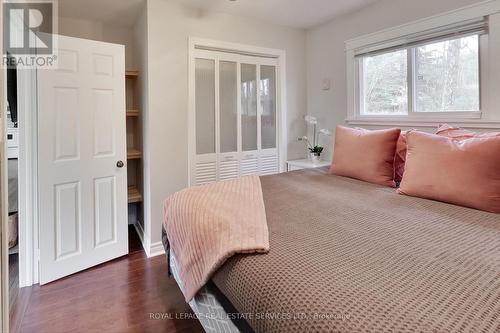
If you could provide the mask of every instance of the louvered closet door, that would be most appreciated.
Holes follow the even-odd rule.
[[[241,129],[242,151],[240,155],[241,157],[241,176],[244,176],[258,173],[259,161],[259,153],[258,148],[259,144],[258,139],[258,121],[259,123],[258,111],[257,65],[242,63],[241,66],[241,83],[240,87],[241,91]]]
[[[191,159],[191,185],[201,185],[221,180],[225,180],[253,174],[266,175],[279,173],[277,99],[276,60],[211,51],[198,50],[194,63],[194,95],[194,132],[192,137],[196,144],[196,154]]]
[[[208,184],[217,180],[217,165],[216,142],[216,112],[215,78],[216,62],[212,59],[200,59],[195,59],[195,115],[196,151],[194,177],[194,184],[199,185]]]
[[[259,175],[267,175],[274,174],[279,172],[279,164],[277,144],[277,107],[276,70],[276,66],[270,65],[259,65],[260,95],[260,143],[261,147],[260,151],[259,170]]]
[[[238,67],[236,62],[230,61],[219,61],[219,95],[219,113],[219,131],[218,176],[218,180],[225,180],[239,177],[238,142],[238,78],[237,71]]]

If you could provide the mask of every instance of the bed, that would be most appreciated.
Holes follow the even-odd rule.
[[[397,194],[394,189],[329,174],[327,168],[317,168],[261,177],[261,182],[269,231],[270,250],[268,254],[234,255],[213,275],[209,284],[198,294],[213,295],[214,304],[220,310],[215,317],[221,324],[204,325],[208,332],[256,331],[262,332],[500,332],[500,215],[424,199],[409,197]],[[168,242],[165,237],[165,244],[168,251]]]

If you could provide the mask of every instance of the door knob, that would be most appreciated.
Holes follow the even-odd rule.
[[[120,160],[118,161],[117,161],[116,165],[118,168],[122,168],[124,166],[124,162]]]

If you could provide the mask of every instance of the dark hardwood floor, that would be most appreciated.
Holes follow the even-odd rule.
[[[18,266],[19,268],[18,259],[18,254],[17,253],[13,254],[9,254],[9,306],[11,307],[16,303],[19,288],[18,287],[19,283]]]
[[[60,332],[107,332],[111,333],[132,332],[204,332],[200,324],[196,319],[180,319],[178,314],[192,313],[174,279],[167,276],[166,256],[159,256],[148,259],[145,255],[134,229],[129,230],[129,255],[73,275],[46,285],[20,289],[15,306],[11,310],[11,332],[53,333]],[[163,314],[163,319],[152,319],[153,314]]]

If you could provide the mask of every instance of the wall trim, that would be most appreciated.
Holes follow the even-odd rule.
[[[452,24],[493,14],[500,13],[500,0],[489,0],[456,9],[400,25],[372,33],[350,39],[345,42],[346,50],[352,50],[368,46],[368,45],[415,33]]]
[[[419,121],[397,120],[384,120],[380,119],[374,120],[351,120],[347,119],[346,123],[350,125],[367,126],[378,126],[385,127],[389,126],[398,127],[422,127],[437,128],[441,124],[448,123],[462,128],[479,129],[500,129],[500,121],[476,121],[478,122],[470,121],[461,121],[458,119],[446,119],[427,121]]]
[[[6,89],[6,72],[3,68],[0,72],[0,134],[0,202],[1,200],[0,209],[0,331],[4,332],[8,332],[9,328],[9,288],[8,257],[8,241],[7,232],[8,228],[7,217],[8,213],[7,204],[8,200],[7,195],[8,184],[7,167],[6,169],[7,162],[6,125],[6,109],[4,100],[7,98]],[[0,36],[3,36],[3,24],[0,24]],[[0,17],[3,17],[3,4],[0,8]],[[3,45],[0,44],[0,54],[3,55]]]
[[[144,236],[146,236],[142,227],[139,223],[134,223],[134,227],[139,237],[142,244],[144,250],[148,258],[149,258],[163,254],[165,254],[165,250],[164,249],[162,241],[149,244],[151,242]]]
[[[213,50],[223,52],[235,53],[263,57],[278,58],[282,57],[285,53],[285,51],[280,49],[267,48],[263,47],[245,44],[236,43],[228,42],[217,40],[193,37],[189,37],[189,45],[190,51],[194,51],[196,49],[202,49]]]
[[[137,222],[133,224],[135,230],[139,238],[144,249],[145,250],[146,250],[145,246],[144,237],[144,231],[141,225]]]
[[[160,240],[160,242],[152,243],[149,249],[149,253],[147,253],[148,258],[149,258],[165,254],[165,250],[164,249],[163,244]]]
[[[39,262],[38,229],[39,222],[38,211],[38,144],[37,146],[38,130],[37,89],[37,73],[35,69],[18,71],[18,96],[25,96],[19,98],[19,148],[19,156],[18,161],[19,171],[18,175],[19,217],[19,287],[25,287],[38,283],[38,276],[39,272],[38,267]]]

